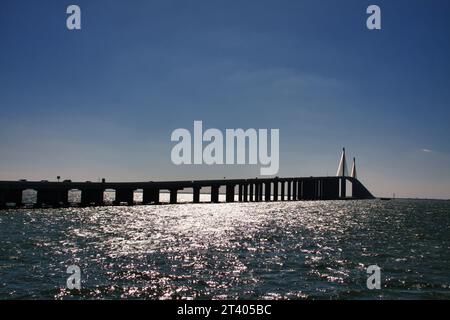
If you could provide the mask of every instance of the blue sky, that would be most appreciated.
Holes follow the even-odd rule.
[[[176,1],[43,1],[5,0],[0,7],[0,179],[53,179],[57,175],[75,180],[149,180],[236,177],[252,177],[258,175],[260,166],[174,166],[170,160],[171,132],[178,127],[192,130],[193,120],[202,120],[205,128],[280,128],[280,176],[334,175],[336,171],[341,147],[346,146],[349,157],[356,156],[360,180],[376,195],[450,198],[450,99],[450,18],[450,3],[446,1],[364,1],[360,0],[338,1],[218,1],[214,0]],[[366,27],[366,7],[371,4],[380,5],[382,12],[382,31],[369,31]],[[66,7],[77,3],[82,9],[82,31],[66,30]]]

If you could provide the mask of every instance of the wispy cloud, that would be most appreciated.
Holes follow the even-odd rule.
[[[431,153],[432,151],[432,150],[424,148],[419,151],[421,151],[427,153]]]

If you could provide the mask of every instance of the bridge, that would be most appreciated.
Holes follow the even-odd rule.
[[[161,204],[160,193],[166,191],[170,193],[170,204],[177,204],[177,194],[191,188],[193,196],[193,203],[200,203],[200,193],[204,194],[207,188],[210,194],[210,203],[219,203],[220,190],[225,190],[225,202],[300,201],[327,200],[374,199],[373,195],[367,190],[361,182],[354,177],[342,176],[334,177],[307,177],[248,179],[201,180],[193,181],[127,182],[78,182],[66,181],[60,182],[38,181],[0,181],[0,209],[11,208],[19,208],[24,206],[23,195],[25,190],[34,190],[37,194],[37,199],[34,207],[38,208],[53,207],[65,207],[78,206],[85,207],[106,205],[103,194],[107,190],[115,190],[116,196],[113,205]],[[69,193],[72,189],[81,191],[81,202],[76,204],[69,202]],[[143,196],[142,202],[134,202],[134,194],[135,190],[142,190]],[[347,195],[347,189],[351,190],[351,195]]]

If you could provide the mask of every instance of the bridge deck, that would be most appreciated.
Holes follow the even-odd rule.
[[[199,196],[201,188],[210,188],[211,196],[211,202],[219,202],[219,189],[225,187],[226,202],[234,202],[237,194],[239,202],[255,201],[314,200],[361,199],[374,199],[373,195],[355,178],[347,177],[301,177],[277,178],[232,179],[212,180],[178,181],[119,182],[74,182],[66,181],[62,182],[36,181],[0,181],[0,208],[13,207],[21,207],[23,200],[22,192],[29,189],[37,191],[37,198],[36,207],[51,206],[51,207],[70,206],[68,195],[69,190],[81,190],[81,206],[97,206],[104,205],[103,194],[105,190],[112,189],[116,191],[116,199],[115,204],[126,204],[131,205],[135,204],[133,198],[133,191],[143,189],[143,204],[159,204],[159,194],[161,190],[167,190],[171,192],[170,203],[177,203],[177,191],[193,188],[193,203],[199,202]],[[352,196],[347,196],[346,191],[348,182],[351,184]]]

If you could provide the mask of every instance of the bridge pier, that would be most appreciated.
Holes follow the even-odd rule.
[[[244,184],[243,196],[243,200],[244,202],[248,202],[249,201],[248,196],[248,188],[249,188],[248,184]]]
[[[16,189],[11,189],[9,190],[1,190],[0,193],[0,208],[7,208],[7,204],[14,203],[14,207],[18,207],[22,206],[22,191],[24,190]]]
[[[263,201],[264,189],[264,185],[261,181],[261,183],[259,183],[259,200],[260,202]]]
[[[323,180],[321,179],[317,179],[316,182],[316,200],[322,200],[323,194]]]
[[[36,207],[40,208],[46,205],[52,207],[69,206],[68,195],[68,190],[64,189],[37,189],[37,196]]]
[[[94,205],[95,206],[103,206],[104,204],[104,190],[102,189],[82,189],[81,192],[81,206],[85,207]]]
[[[177,202],[177,194],[178,190],[176,189],[172,189],[168,190],[170,191],[170,204],[176,204]]]
[[[226,184],[226,202],[234,202],[235,192],[235,185],[228,184],[227,186]]]
[[[252,202],[254,201],[254,184],[252,183],[250,183],[249,188],[249,201]]]
[[[292,197],[291,199],[292,195],[292,182],[290,181],[286,182],[288,183],[287,194],[287,200],[290,201],[291,201]]]
[[[280,197],[280,201],[285,201],[285,184],[286,184],[283,180],[281,183],[280,193],[281,191]]]
[[[160,190],[156,188],[152,188],[150,189],[143,189],[143,204],[147,205],[150,204],[160,204],[159,197]]]
[[[362,199],[366,197],[367,195],[366,196],[364,192],[353,180],[352,183],[352,197],[358,199]]]
[[[346,178],[342,178],[340,179],[341,181],[341,198],[346,198]]]
[[[193,190],[193,203],[199,203],[200,201],[200,193],[201,187],[194,187]]]
[[[259,183],[255,183],[254,186],[254,202],[259,202],[259,193],[260,195],[259,187],[260,187]]]
[[[319,200],[319,183],[318,179],[314,179],[313,182],[314,180],[314,193],[313,200]]]
[[[270,202],[271,200],[271,184],[270,182],[266,182],[264,185],[265,190],[264,190],[265,192],[264,199],[266,202]]]
[[[239,202],[243,202],[244,185],[243,184],[239,184],[238,199]]]
[[[116,189],[116,197],[114,203],[114,205],[121,205],[122,203],[126,203],[127,205],[132,206],[134,203],[134,189]]]
[[[278,187],[279,181],[277,180],[276,179],[274,183],[273,196],[273,201],[278,201]]]
[[[219,203],[219,192],[220,186],[218,185],[215,185],[211,186],[211,202],[214,203]]]
[[[293,201],[297,201],[298,200],[297,195],[297,187],[298,181],[296,180],[293,181],[293,186],[292,199]]]
[[[220,186],[218,185],[215,185],[211,186],[211,202],[214,203],[219,203],[219,192]]]
[[[255,186],[255,202],[259,202],[260,200],[260,189],[261,185],[258,183],[256,183]]]
[[[297,200],[301,200],[303,199],[302,194],[302,180],[298,180],[297,195]]]

